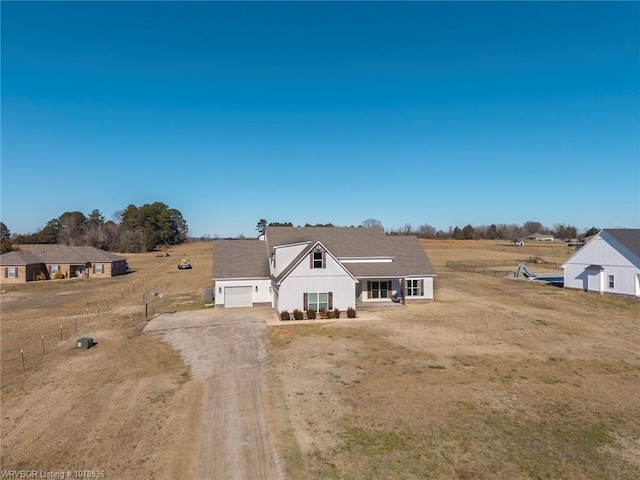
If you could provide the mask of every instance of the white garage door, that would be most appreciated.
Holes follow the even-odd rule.
[[[252,307],[252,286],[238,286],[236,287],[225,287],[225,307],[229,308],[232,307]]]

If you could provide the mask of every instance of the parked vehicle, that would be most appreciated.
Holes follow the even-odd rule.
[[[178,264],[178,269],[191,269],[192,267],[189,260],[185,259],[182,259]]]

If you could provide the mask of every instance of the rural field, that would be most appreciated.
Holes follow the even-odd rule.
[[[453,270],[444,266],[448,260],[515,260],[537,257],[560,264],[571,252],[559,243],[515,247],[499,241],[433,241],[422,242],[436,269],[435,302],[375,313],[379,320],[271,326],[266,329],[266,356],[262,365],[266,420],[285,479],[327,479],[449,478],[454,479],[631,479],[640,478],[640,302]],[[144,318],[143,291],[149,291],[149,314],[203,308],[203,291],[211,286],[211,244],[190,244],[170,249],[168,258],[151,253],[127,256],[133,273],[115,279],[67,280],[1,288],[2,324],[1,469],[58,470],[102,470],[107,478],[197,478],[198,426],[205,405],[203,385],[181,355],[159,336],[142,333]],[[74,349],[74,339],[84,335],[94,337],[99,345],[86,351]],[[175,265],[182,256],[190,259],[194,270],[179,271]],[[25,372],[19,350],[24,349]]]

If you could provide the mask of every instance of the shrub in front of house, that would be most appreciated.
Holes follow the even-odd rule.
[[[311,320],[316,319],[316,313],[315,311],[310,309],[311,310],[307,310],[306,315],[307,313],[307,319]]]
[[[59,271],[55,273],[53,277],[55,279],[61,279],[65,278],[65,276],[63,272],[61,271]]]
[[[347,310],[347,318],[355,318],[356,316],[356,310],[350,307]]]
[[[321,319],[328,319],[329,317],[329,312],[323,309],[322,308],[319,312],[319,315]]]
[[[336,309],[334,309],[332,313],[333,317],[334,318],[339,319],[340,317],[341,312],[340,311],[337,307]]]
[[[47,280],[47,275],[45,272],[41,271],[36,275],[35,280],[36,278],[36,282],[37,281]]]
[[[293,316],[295,320],[303,320],[304,316],[304,313],[301,311],[297,309],[296,308],[293,312]]]
[[[281,312],[280,316],[281,320],[285,321],[289,321],[290,320],[290,316],[289,312],[285,310],[286,311]]]

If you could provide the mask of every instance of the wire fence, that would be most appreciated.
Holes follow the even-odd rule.
[[[542,266],[546,269],[560,269],[561,264],[545,261],[537,258],[519,259],[480,260],[454,261],[446,261],[446,267],[451,269],[502,278],[514,273],[513,269],[501,268],[499,267],[516,267],[521,264],[523,264],[530,268],[533,266],[538,267]]]
[[[108,294],[98,301],[85,302],[82,306],[78,306],[76,314],[59,317],[54,326],[43,326],[38,334],[31,335],[22,335],[20,340],[4,337],[2,342],[19,343],[21,348],[4,349],[2,353],[2,373],[0,390],[20,380],[28,373],[37,369],[45,364],[47,357],[57,352],[76,348],[76,340],[91,331],[99,322],[103,323],[114,318],[116,308],[125,305],[141,305],[143,309],[141,313],[135,312],[141,321],[150,313],[146,307],[153,297],[154,287],[148,285],[169,261],[165,261],[140,277],[125,284],[114,285],[114,289]],[[43,312],[42,316],[47,316],[50,312]]]

